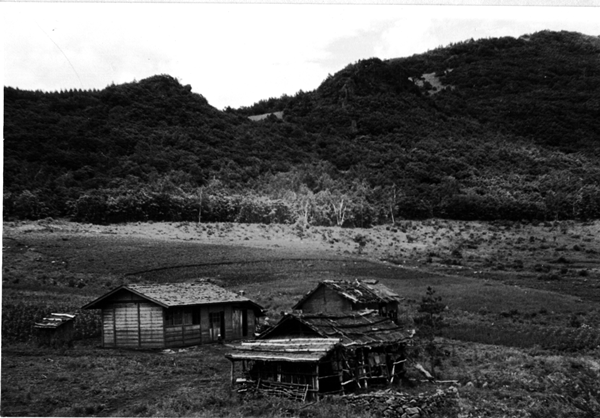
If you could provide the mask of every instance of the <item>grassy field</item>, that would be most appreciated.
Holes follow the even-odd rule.
[[[443,313],[447,324],[439,340],[445,354],[438,371],[445,380],[458,380],[460,417],[499,416],[543,417],[548,416],[600,417],[600,223],[493,224],[440,221],[404,221],[394,226],[365,229],[313,228],[302,230],[286,225],[253,225],[176,223],[166,224],[84,225],[51,220],[3,224],[2,388],[1,414],[5,416],[360,416],[371,416],[369,411],[353,411],[340,400],[332,399],[313,405],[297,405],[281,399],[244,399],[229,390],[229,363],[223,356],[227,347],[205,346],[176,352],[111,350],[98,348],[98,314],[79,311],[79,307],[122,283],[177,281],[209,276],[225,287],[241,291],[268,309],[268,321],[274,322],[321,279],[379,279],[404,297],[401,316],[404,326],[413,327],[419,301],[431,285],[449,308]],[[30,337],[32,321],[54,311],[79,312],[74,349],[37,348]],[[420,377],[414,373],[413,385],[396,387],[411,393],[435,391],[435,385],[419,383]],[[424,361],[419,355],[415,347],[414,361]]]

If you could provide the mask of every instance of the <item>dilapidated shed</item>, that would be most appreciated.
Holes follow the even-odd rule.
[[[250,387],[254,387],[273,395],[283,395],[295,400],[316,399],[319,394],[336,393],[341,392],[344,366],[344,349],[339,339],[319,338],[294,338],[290,339],[280,339],[245,341],[238,345],[232,346],[233,351],[224,356],[231,361],[231,373],[232,385],[237,385],[239,390],[245,390]],[[236,363],[241,363],[241,368],[236,369]]]
[[[54,347],[61,346],[72,346],[74,334],[74,321],[76,317],[76,314],[58,313],[51,313],[50,316],[44,317],[41,321],[34,323],[34,333],[36,342],[40,346],[50,346]]]
[[[104,347],[154,348],[179,347],[216,342],[255,338],[256,318],[263,315],[263,308],[248,298],[220,287],[207,280],[200,280],[190,283],[146,284],[131,284],[118,287],[84,306],[83,309],[102,309],[102,343]]]
[[[304,296],[292,309],[306,313],[334,313],[372,309],[376,310],[380,316],[391,318],[395,323],[398,318],[399,304],[402,298],[386,286],[375,280],[360,281],[332,280],[326,280],[321,282]]]
[[[406,349],[414,332],[405,330],[388,318],[379,317],[377,311],[366,311],[335,315],[319,314],[287,314],[273,327],[260,335],[256,343],[265,344],[261,347],[269,347],[273,342],[277,342],[279,352],[294,353],[296,341],[338,340],[336,355],[321,358],[330,366],[321,365],[320,371],[328,371],[323,375],[319,375],[320,379],[330,378],[314,393],[348,393],[360,388],[367,388],[371,385],[386,385],[398,380],[404,374],[404,364],[406,360]],[[269,357],[270,363],[254,363],[242,371],[248,371],[247,379],[255,383],[255,377],[260,375],[262,380],[281,382],[292,379],[290,383],[295,383],[292,377],[284,377],[306,372],[289,359],[280,357]],[[245,350],[239,346],[232,346],[237,352]],[[249,358],[230,356],[230,360]],[[262,355],[269,356],[264,348]],[[279,372],[273,374],[273,369]]]

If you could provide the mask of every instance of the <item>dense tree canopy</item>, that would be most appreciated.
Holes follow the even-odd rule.
[[[314,91],[263,100],[250,107],[220,111],[172,77],[164,75],[93,91],[34,92],[4,87],[4,217],[34,218],[57,216],[95,222],[117,222],[139,220],[179,220],[269,222],[363,226],[404,218],[441,217],[464,219],[559,219],[600,218],[600,39],[575,33],[546,31],[524,36],[461,42],[410,57],[384,61],[374,58],[352,64],[328,78]],[[254,123],[246,116],[284,111],[283,119],[272,116]]]

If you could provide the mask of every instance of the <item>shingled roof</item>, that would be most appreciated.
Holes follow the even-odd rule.
[[[363,345],[376,346],[409,341],[415,331],[405,329],[394,323],[391,319],[379,316],[373,310],[364,310],[366,311],[343,315],[309,314],[302,315],[294,314],[287,314],[273,327],[259,336],[260,340],[267,340],[272,336],[276,338],[284,337],[287,327],[291,330],[298,329],[292,322],[296,322],[312,332],[317,336],[324,338],[338,338],[345,347],[356,345]]]
[[[274,361],[307,362],[317,362],[323,358],[340,343],[340,339],[318,338],[294,338],[290,339],[283,339],[243,341],[240,345],[229,346],[236,351],[226,354],[225,357],[231,360],[251,360]]]
[[[386,286],[375,280],[364,281],[326,280],[319,283],[318,286],[306,294],[292,309],[297,309],[319,289],[322,287],[326,287],[336,292],[353,303],[358,304],[381,303],[397,302],[401,300],[401,297]]]
[[[251,305],[258,310],[262,312],[263,308],[246,297],[230,291],[205,280],[200,280],[192,282],[161,284],[130,284],[121,286],[93,301],[84,306],[83,309],[95,309],[100,307],[101,302],[118,292],[122,290],[126,290],[166,308],[178,306],[184,306],[227,303],[246,303]]]

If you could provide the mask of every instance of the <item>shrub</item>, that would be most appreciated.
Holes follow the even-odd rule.
[[[418,311],[422,314],[414,318],[414,322],[418,327],[418,335],[425,341],[424,350],[429,356],[431,371],[433,375],[435,372],[435,366],[439,364],[442,351],[435,341],[435,336],[439,334],[444,324],[442,313],[446,307],[442,302],[441,296],[436,296],[434,289],[428,287],[425,295],[422,299]]]
[[[40,198],[38,190],[33,192],[25,190],[18,194],[4,194],[5,213],[8,215],[13,215],[22,219],[40,219],[49,216],[50,211],[43,198]]]
[[[30,340],[33,335],[33,327],[35,322],[40,320],[52,312],[72,313],[77,314],[74,325],[74,339],[84,339],[96,337],[100,335],[101,327],[101,319],[98,312],[86,310],[80,310],[80,303],[74,304],[69,303],[63,304],[59,304],[52,302],[45,303],[37,301],[30,302],[26,300],[12,301],[5,300],[2,309],[2,342],[26,342]]]

